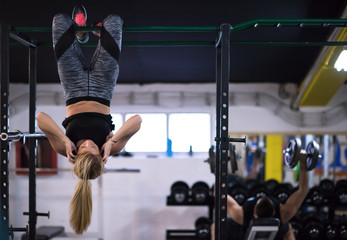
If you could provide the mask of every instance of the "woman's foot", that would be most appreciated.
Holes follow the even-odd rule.
[[[91,32],[93,33],[93,34],[99,37],[100,37],[101,31],[102,30],[96,30]],[[102,27],[102,22],[96,22],[91,26],[96,27]]]
[[[72,18],[77,26],[86,26],[87,16],[87,12],[83,5],[78,5],[76,6],[75,6],[72,12]],[[89,36],[88,32],[82,31],[76,31],[76,35],[77,39],[80,43],[85,43],[89,40]]]

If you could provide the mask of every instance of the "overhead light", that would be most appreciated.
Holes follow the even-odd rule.
[[[334,68],[338,70],[336,71],[340,71],[343,70],[347,72],[347,50],[343,50],[340,54],[335,63]]]

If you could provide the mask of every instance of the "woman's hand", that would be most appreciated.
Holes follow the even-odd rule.
[[[75,160],[77,149],[74,143],[69,139],[67,139],[65,143],[66,155],[67,159],[68,157],[69,162],[73,163],[74,165],[75,161]]]
[[[101,153],[103,153],[103,161],[105,165],[106,163],[111,151],[113,142],[109,140],[105,142],[101,149]]]

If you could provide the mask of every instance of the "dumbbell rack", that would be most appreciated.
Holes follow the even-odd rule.
[[[167,206],[208,206],[209,208],[209,217],[208,217],[211,221],[212,223],[214,204],[214,202],[211,191],[207,202],[205,203],[198,203],[194,202],[192,196],[189,196],[186,202],[184,203],[179,203],[175,202],[172,198],[172,196],[167,196]],[[194,240],[202,239],[203,238],[197,236],[196,234],[196,230],[195,229],[191,230],[185,229],[177,229],[173,230],[166,230],[166,239],[169,240],[181,239],[181,240],[185,239]]]

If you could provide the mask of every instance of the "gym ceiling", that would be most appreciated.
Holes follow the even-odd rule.
[[[295,0],[287,1],[265,0],[245,0],[241,1],[209,0],[141,1],[137,0],[117,1],[112,0],[74,1],[27,1],[23,2],[4,0],[0,12],[0,21],[14,26],[33,27],[51,26],[51,22],[55,13],[64,12],[70,15],[75,4],[82,3],[88,11],[88,25],[101,20],[110,13],[118,13],[123,19],[126,27],[163,26],[219,26],[223,23],[229,23],[235,25],[259,19],[336,19],[341,18],[347,4],[347,0]],[[319,55],[325,46],[297,46],[262,44],[253,44],[259,42],[326,42],[333,32],[345,28],[320,27],[310,28],[295,26],[297,27],[267,27],[251,28],[231,34],[231,41],[239,43],[231,45],[230,83],[293,83],[299,86],[304,85],[304,81],[312,82],[314,75],[321,66],[322,58],[318,61]],[[215,48],[212,44],[207,46],[123,46],[120,63],[121,72],[117,83],[135,83],[139,84],[160,83],[215,83]],[[219,32],[123,32],[123,42],[156,41],[205,41],[214,42],[217,38]],[[59,83],[52,47],[42,46],[37,49],[37,69],[38,83]],[[10,83],[27,83],[28,65],[28,51],[25,47],[17,46],[10,46]],[[40,42],[51,42],[51,32],[24,32],[23,34]],[[347,78],[345,74],[340,76],[335,88],[331,90],[332,96]],[[92,57],[94,47],[83,47],[87,59]],[[317,84],[310,88],[317,87],[319,95],[324,88],[330,88],[330,84],[321,86]],[[97,40],[90,32],[90,42]],[[249,44],[240,44],[242,42],[254,42]],[[321,105],[328,104],[326,99]]]

